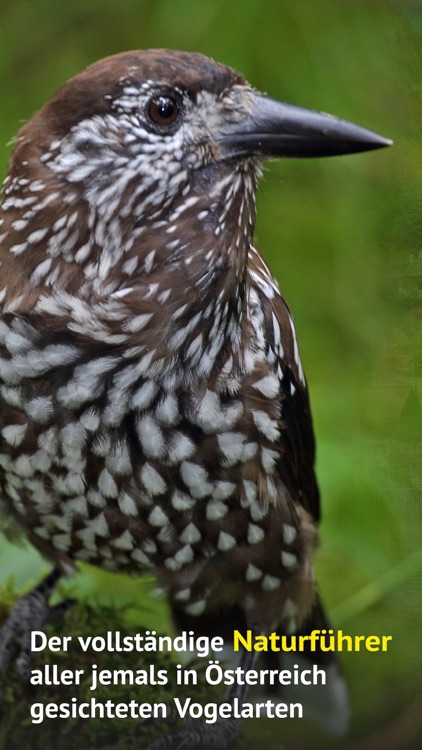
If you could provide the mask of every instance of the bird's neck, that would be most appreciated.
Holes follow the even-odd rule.
[[[169,211],[166,219],[150,224],[142,222],[133,252],[138,265],[128,284],[129,290],[123,297],[125,304],[131,306],[135,317],[146,312],[150,316],[147,328],[157,326],[156,342],[160,344],[162,354],[168,362],[174,356],[183,361],[190,374],[194,372],[200,377],[208,377],[220,357],[221,352],[238,348],[245,311],[248,263],[255,222],[255,186],[254,173],[238,170],[217,179],[197,181],[192,190]],[[209,183],[213,187],[206,192],[205,188]],[[141,330],[139,341],[144,340]]]
[[[43,206],[42,224],[35,221],[41,213],[29,218],[29,227],[14,223],[16,201],[13,190],[6,198],[3,215],[7,242],[3,243],[2,267],[11,267],[5,287],[5,303],[12,301],[14,312],[48,317],[47,325],[57,331],[68,330],[85,342],[94,339],[104,344],[120,345],[135,352],[148,352],[150,340],[157,342],[156,356],[171,357],[183,349],[186,353],[185,360],[191,368],[202,366],[206,375],[229,341],[234,348],[239,337],[244,311],[248,258],[254,230],[257,168],[233,168],[232,172],[226,169],[220,174],[202,174],[178,201],[174,201],[161,215],[149,217],[116,216],[110,221],[100,204],[96,209],[83,204],[79,216],[75,216],[75,201],[55,199]],[[24,191],[30,188],[20,184],[19,200],[25,199]],[[20,233],[32,232],[23,245]],[[67,206],[72,208],[71,223],[65,213]],[[60,208],[67,221],[60,223]]]

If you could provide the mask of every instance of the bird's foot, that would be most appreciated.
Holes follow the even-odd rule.
[[[55,569],[38,585],[29,593],[18,600],[15,604],[9,617],[0,629],[0,674],[5,672],[17,651],[18,655],[15,660],[18,675],[24,681],[29,678],[31,657],[31,631],[41,629],[48,623],[52,622],[61,616],[75,601],[68,599],[56,606],[50,608],[48,601],[61,575],[60,571]],[[0,680],[0,704],[2,701],[2,684]]]
[[[162,736],[152,741],[146,748],[146,750],[200,750],[227,750],[233,746],[239,735],[240,723],[238,719],[220,719],[212,724],[208,724],[199,719],[194,719],[189,717],[183,720],[181,729],[179,731]],[[175,717],[169,716],[169,722]]]

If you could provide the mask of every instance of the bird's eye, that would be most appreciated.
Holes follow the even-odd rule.
[[[180,114],[180,103],[175,97],[167,96],[156,96],[149,102],[148,109],[148,114],[151,119],[156,125],[165,126],[173,124],[178,118]]]

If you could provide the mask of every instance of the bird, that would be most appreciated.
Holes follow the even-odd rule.
[[[167,594],[177,624],[194,629],[248,627],[255,633],[299,632],[321,606],[313,576],[313,559],[318,540],[319,493],[315,470],[315,444],[309,397],[291,313],[267,264],[254,245],[255,195],[264,160],[282,157],[325,157],[384,148],[390,141],[362,127],[325,114],[275,100],[256,91],[239,73],[198,53],[155,49],[119,53],[94,63],[63,85],[17,134],[3,188],[0,224],[0,492],[3,511],[54,568],[3,627],[0,666],[7,667],[12,640],[18,629],[24,645],[33,622],[46,622],[49,597],[58,579],[82,561],[107,570],[134,574],[153,573]],[[219,746],[229,746],[236,732],[230,730]]]

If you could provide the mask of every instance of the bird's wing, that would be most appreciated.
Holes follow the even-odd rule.
[[[277,467],[282,480],[292,498],[300,502],[316,522],[320,517],[319,492],[314,468],[315,458],[315,440],[308,391],[300,359],[293,320],[287,304],[279,291],[277,283],[260,255],[254,251],[250,259],[252,282],[260,298],[263,312],[266,335],[267,355],[270,364],[276,369],[280,384],[281,400],[281,451]]]

